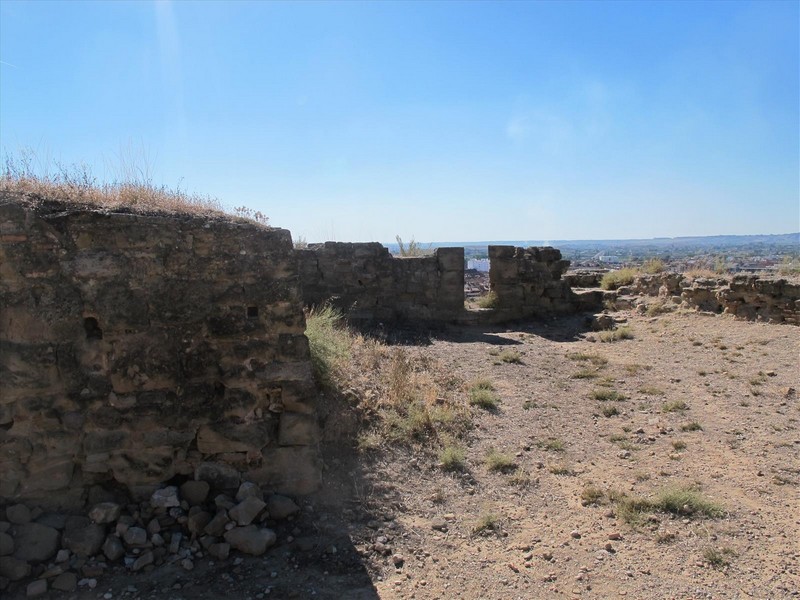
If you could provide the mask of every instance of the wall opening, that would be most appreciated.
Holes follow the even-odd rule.
[[[97,319],[93,317],[85,317],[84,320],[84,327],[86,335],[87,340],[99,339],[103,339],[103,333],[99,326]]]

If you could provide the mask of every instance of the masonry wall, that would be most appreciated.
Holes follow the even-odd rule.
[[[350,321],[358,323],[443,322],[457,320],[464,312],[464,248],[438,248],[430,256],[399,258],[391,255],[387,248],[378,243],[347,243],[327,242],[313,245],[297,251],[304,300],[307,305],[319,305],[328,302],[344,311]]]
[[[491,266],[490,271],[490,288],[496,295],[495,320],[501,320],[557,314],[573,313],[582,308],[582,301],[573,294],[569,284],[561,278],[569,266],[569,261],[562,259],[560,250],[550,247],[535,247],[525,248],[495,245],[488,248]],[[586,300],[586,306],[591,307],[595,300]]]
[[[638,275],[632,285],[620,288],[617,293],[621,295],[636,294],[671,297],[680,302],[686,307],[705,311],[731,314],[740,319],[800,325],[800,284],[790,282],[784,279],[762,279],[755,275],[735,275],[731,277],[705,278],[692,279],[678,273],[662,273],[653,275]]]
[[[241,475],[285,493],[312,492],[320,480],[313,398],[314,392],[296,264],[289,232],[248,223],[184,216],[150,216],[75,210],[55,202],[32,209],[0,196],[0,502],[20,498],[39,499],[45,505],[76,503],[85,487],[96,482],[117,483],[142,494],[175,476],[210,479],[221,487],[232,487]]]

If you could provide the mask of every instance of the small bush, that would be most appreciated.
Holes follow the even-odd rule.
[[[716,569],[722,569],[730,565],[730,557],[735,557],[735,553],[731,548],[727,547],[719,549],[713,547],[709,547],[703,550],[703,559],[712,567]]]
[[[604,366],[608,363],[608,359],[602,356],[596,354],[582,353],[573,353],[566,355],[570,360],[579,361],[589,361],[594,365],[598,367]]]
[[[518,351],[512,350],[507,349],[500,352],[498,356],[499,360],[505,363],[514,364],[522,364],[522,356]]]
[[[340,311],[328,305],[312,308],[306,316],[306,335],[308,339],[311,362],[318,383],[325,387],[331,387],[332,379],[344,362],[349,358],[352,339],[350,332],[343,325],[343,317]]]
[[[451,471],[463,471],[466,466],[466,457],[464,449],[458,446],[452,445],[447,446],[440,452],[439,459],[441,466],[444,470]]]
[[[493,513],[485,513],[480,518],[472,530],[473,535],[479,534],[495,530],[499,527],[499,517]]]
[[[400,236],[396,234],[396,239],[399,250],[399,255],[402,257],[417,257],[429,255],[433,253],[432,245],[425,247],[420,243],[415,241],[413,236],[406,246]]]
[[[619,415],[619,411],[617,407],[615,406],[604,406],[602,409],[602,414],[606,417],[611,417]]]
[[[585,487],[581,493],[581,502],[582,506],[599,505],[605,496],[604,491],[599,488],[592,485],[589,485]]]
[[[551,465],[548,470],[552,474],[558,476],[571,476],[575,475],[574,471],[566,465],[559,464],[557,465]]]
[[[666,489],[659,493],[655,505],[661,511],[679,515],[698,515],[713,518],[722,517],[725,513],[724,509],[719,505],[706,498],[699,492],[690,488],[682,488],[677,487]]]
[[[657,396],[661,396],[665,395],[665,391],[657,387],[651,386],[646,386],[639,389],[638,392],[646,395]]]
[[[563,441],[557,438],[551,438],[544,441],[537,442],[537,446],[547,451],[560,452],[565,451],[565,445]]]
[[[478,307],[485,309],[489,309],[496,308],[498,304],[499,300],[497,294],[491,290],[489,293],[476,299],[476,303]]]
[[[703,429],[700,423],[696,421],[692,421],[681,426],[681,431],[687,432],[694,431],[702,431]]]
[[[627,398],[622,394],[615,390],[606,388],[594,390],[592,394],[594,399],[601,401],[623,401]]]
[[[657,274],[662,272],[666,270],[666,265],[662,259],[658,258],[653,258],[644,262],[642,269],[643,272],[649,274]]]
[[[570,377],[574,379],[593,379],[599,377],[599,372],[594,369],[583,369],[574,373]]]
[[[499,398],[495,392],[490,389],[472,387],[469,392],[469,404],[473,406],[477,406],[486,410],[496,410],[499,404]]]
[[[684,411],[688,410],[688,405],[682,400],[676,400],[665,403],[662,407],[662,412],[666,413],[670,413],[675,412]]]
[[[631,328],[627,326],[623,326],[613,330],[607,331],[601,331],[598,335],[600,342],[608,343],[628,339],[633,339],[634,336]]]
[[[637,274],[637,271],[631,268],[623,268],[616,271],[611,271],[604,274],[601,280],[601,288],[608,290],[616,289],[622,286],[629,285],[633,282]]]
[[[672,442],[672,446],[674,450],[679,451],[683,450],[687,448],[687,443],[682,440],[675,440]]]
[[[489,470],[495,472],[507,472],[516,468],[513,458],[491,447],[486,453],[485,462]]]

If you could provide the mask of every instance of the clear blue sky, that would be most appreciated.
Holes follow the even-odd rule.
[[[41,159],[88,163],[99,177],[114,178],[122,161],[149,165],[155,181],[219,197],[227,206],[245,205],[268,214],[272,222],[310,240],[393,241],[395,234],[423,241],[590,239],[722,234],[783,233],[800,230],[800,11],[798,2],[419,2],[403,3],[131,2],[1,2],[0,9],[0,144],[4,154],[32,147]]]

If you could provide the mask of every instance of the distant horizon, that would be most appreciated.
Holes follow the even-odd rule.
[[[528,239],[481,240],[476,241],[462,240],[455,241],[449,240],[442,241],[436,240],[417,240],[416,238],[403,239],[403,243],[407,243],[412,239],[417,243],[424,245],[434,244],[439,246],[448,245],[458,246],[467,245],[492,245],[518,243],[562,243],[625,242],[672,241],[699,239],[728,238],[741,238],[778,237],[797,236],[796,242],[800,245],[800,230],[783,233],[733,234],[722,234],[687,236],[661,236],[649,238],[608,238],[586,239],[554,239],[550,240]],[[313,244],[329,242],[352,243],[365,243],[376,242],[388,247],[398,245],[396,240],[391,242],[374,240],[369,240],[358,242],[351,242],[340,240],[322,240],[320,241],[308,241],[309,244]]]

